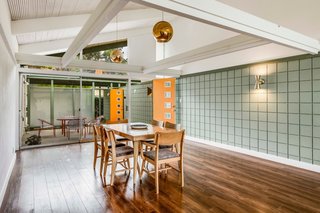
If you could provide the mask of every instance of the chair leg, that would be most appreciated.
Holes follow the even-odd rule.
[[[130,163],[130,159],[128,157],[127,162],[128,168],[130,171],[131,168]]]
[[[106,177],[108,164],[109,158],[109,153],[106,153],[106,155],[104,161],[104,168],[103,177],[105,178]]]
[[[96,145],[94,147],[94,155],[93,168],[95,170],[97,158],[97,153],[98,151]]]
[[[155,167],[155,180],[156,190],[156,194],[159,194],[159,166],[156,162]]]
[[[142,176],[144,171],[145,165],[146,160],[144,159],[143,159],[140,171],[140,180],[142,180]]]
[[[183,161],[181,160],[179,161],[180,167],[180,177],[181,181],[180,179],[181,187],[184,187],[184,174],[183,165]]]
[[[101,149],[101,154],[100,169],[100,176],[102,176],[103,169],[103,165],[105,160],[104,157],[105,159],[105,153],[104,152],[106,151],[102,150]]]
[[[112,159],[112,164],[111,179],[111,186],[113,186],[115,173],[116,169],[117,162],[116,159]]]

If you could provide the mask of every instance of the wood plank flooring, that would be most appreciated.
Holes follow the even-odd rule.
[[[92,170],[93,150],[93,144],[89,143],[25,150],[17,153],[17,159],[0,212],[129,212],[248,212],[320,212],[320,174],[295,168],[216,148],[190,142],[186,142],[185,151],[185,186],[182,190],[178,184],[178,174],[174,171],[169,171],[168,177],[163,175],[160,179],[160,194],[156,195],[153,179],[144,174],[142,183],[137,182],[135,193],[132,187],[132,173],[117,173],[114,186],[103,187],[101,177]]]

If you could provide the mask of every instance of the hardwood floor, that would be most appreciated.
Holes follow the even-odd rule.
[[[156,196],[154,180],[145,174],[142,183],[137,183],[135,193],[132,187],[132,174],[117,173],[114,187],[103,187],[98,171],[94,172],[92,168],[93,156],[93,144],[89,143],[27,150],[17,153],[17,160],[0,212],[116,212],[300,212],[320,212],[320,174],[295,168],[208,146],[186,142],[185,151],[185,187],[181,189],[178,183],[178,174],[174,171],[169,171],[168,177],[162,176],[160,180],[160,194]],[[108,176],[107,182],[111,181]]]

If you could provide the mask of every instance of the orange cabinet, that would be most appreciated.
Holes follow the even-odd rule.
[[[124,116],[124,90],[122,89],[111,89],[110,92],[110,121],[112,121],[123,120]]]
[[[172,123],[175,123],[175,110],[176,105],[175,100],[176,96],[175,91],[175,78],[168,78],[164,79],[159,79],[153,80],[153,119],[155,120],[168,121]]]

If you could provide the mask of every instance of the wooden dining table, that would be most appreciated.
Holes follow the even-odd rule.
[[[80,118],[80,117],[74,116],[63,116],[56,119],[60,121],[61,121],[61,127],[62,135],[65,136],[65,132],[66,126],[67,121],[74,120],[80,120]],[[83,120],[83,124],[86,118],[84,117],[81,118]]]
[[[169,128],[160,127],[158,126],[154,126],[150,124],[145,124],[147,125],[147,129],[133,129],[132,130],[131,125],[136,124],[138,123],[134,123],[128,124],[129,123],[125,123],[123,124],[115,124],[103,125],[106,129],[115,131],[113,132],[118,135],[129,139],[129,140],[133,142],[134,150],[134,157],[133,178],[133,189],[135,189],[136,179],[136,175],[138,171],[138,163],[139,149],[139,145],[142,140],[150,139],[154,138],[156,132],[173,132],[177,131],[177,130]]]

